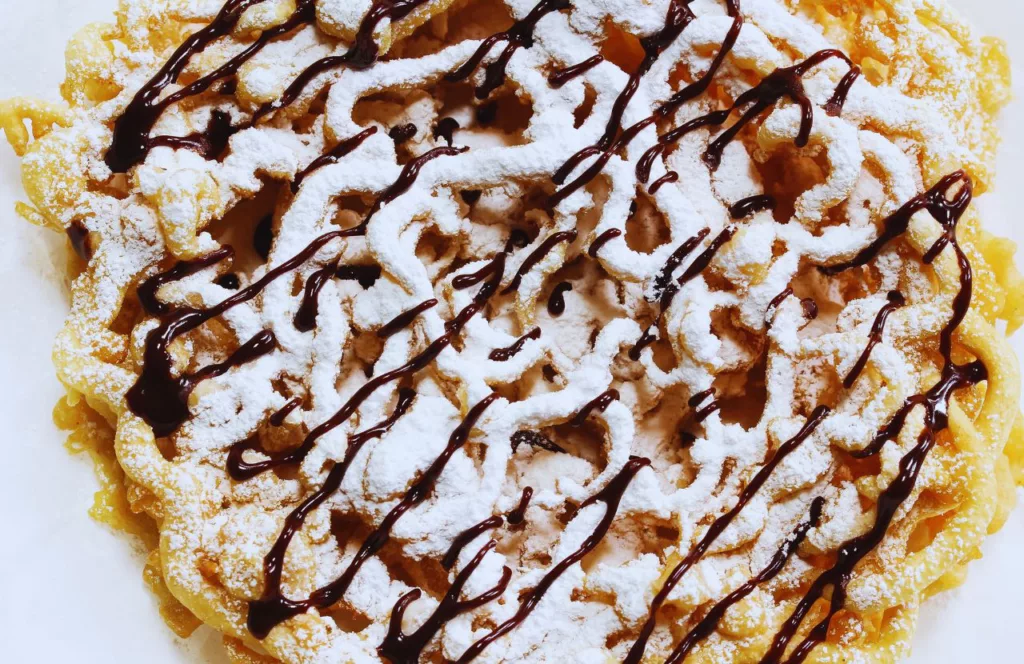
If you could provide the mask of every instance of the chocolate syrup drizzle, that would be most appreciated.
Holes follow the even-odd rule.
[[[460,614],[476,609],[498,598],[505,592],[512,575],[511,568],[504,566],[501,578],[495,586],[473,598],[464,600],[459,599],[465,583],[481,564],[484,558],[496,545],[495,540],[490,540],[457,576],[446,594],[430,616],[416,631],[409,635],[403,634],[402,620],[409,605],[421,596],[421,590],[416,588],[403,595],[393,609],[388,632],[383,642],[378,648],[378,653],[394,664],[419,664],[421,652],[446,623]]]
[[[734,228],[728,227],[712,240],[709,245],[688,267],[675,283],[670,282],[672,273],[692,250],[698,246],[708,234],[708,228],[703,230],[683,243],[670,257],[655,283],[655,289],[660,291],[659,313],[654,321],[642,334],[636,343],[629,349],[628,356],[635,361],[640,360],[641,351],[657,339],[654,332],[659,328],[664,315],[681,287],[698,276],[706,269],[722,246],[731,239],[735,232]]]
[[[937,435],[948,427],[948,404],[955,391],[987,380],[987,370],[980,360],[958,365],[952,358],[953,335],[969,310],[973,287],[971,264],[956,238],[956,226],[972,199],[972,182],[965,172],[958,171],[940,180],[932,189],[910,201],[887,220],[880,238],[844,267],[852,267],[865,264],[890,240],[906,230],[910,215],[925,209],[943,226],[943,232],[922,259],[928,265],[949,245],[954,249],[960,271],[958,292],[954,298],[951,317],[940,333],[939,349],[944,361],[941,377],[928,392],[910,397],[868,445],[854,456],[865,457],[879,453],[887,442],[896,438],[904,427],[910,411],[919,406],[925,409],[924,427],[915,446],[900,460],[898,474],[878,498],[874,523],[868,532],[845,543],[840,547],[835,564],[819,576],[776,635],[771,648],[761,661],[766,664],[779,662],[807,614],[828,587],[832,589],[828,613],[795,649],[787,661],[798,664],[826,637],[831,618],[845,605],[847,589],[855,567],[883,540],[896,513],[912,493],[924,461],[937,440]],[[961,187],[951,200],[949,193],[957,184]],[[829,270],[835,274],[845,266],[835,266]]]
[[[623,231],[617,228],[612,228],[605,231],[595,239],[588,250],[588,255],[592,258],[597,258],[597,254],[602,247],[608,242],[623,235]]]
[[[573,243],[576,239],[578,234],[576,230],[569,230],[555,233],[550,236],[541,243],[524,261],[516,273],[508,286],[502,290],[502,294],[508,294],[518,289],[524,276],[537,264],[557,245],[564,242]]]
[[[786,288],[772,299],[769,304],[765,314],[765,324],[766,328],[770,328],[777,313],[779,307],[787,298],[791,296],[794,292],[791,286],[787,286]]]
[[[137,296],[145,311],[154,315],[161,315],[170,312],[171,307],[157,298],[158,289],[166,284],[180,280],[194,274],[223,260],[233,257],[234,253],[233,248],[229,246],[224,246],[204,256],[190,261],[181,261],[169,270],[159,273],[143,281],[137,288]]]
[[[675,171],[669,171],[653,182],[648,188],[648,193],[652,195],[656,194],[659,189],[666,184],[677,182],[679,179],[679,174]]]
[[[604,57],[600,55],[595,55],[577,64],[553,71],[548,78],[549,84],[556,89],[560,88],[570,81],[582,75],[591,69],[604,61]]]
[[[438,304],[438,300],[431,298],[400,314],[380,328],[377,332],[377,336],[381,338],[387,338],[406,328],[422,313],[434,307]]]
[[[471,408],[465,418],[452,434],[446,447],[442,452],[412,485],[395,507],[391,509],[374,531],[368,536],[343,573],[333,581],[315,591],[305,600],[297,601],[286,598],[283,593],[282,584],[283,565],[289,542],[304,518],[312,508],[321,503],[330,492],[302,513],[302,517],[293,522],[286,523],[286,528],[264,560],[266,584],[262,599],[250,602],[247,624],[251,633],[259,639],[265,638],[272,628],[284,621],[312,608],[323,608],[333,605],[344,595],[355,576],[367,560],[378,552],[389,541],[391,529],[401,516],[430,497],[437,480],[454,454],[465,444],[477,422],[487,408],[499,398],[493,392]],[[348,454],[343,464],[346,470],[351,460]],[[319,492],[302,504],[306,507]]]
[[[377,132],[377,126],[372,126],[339,143],[325,154],[316,159],[296,175],[291,185],[292,193],[297,192],[306,178],[312,173],[325,166],[334,164],[361,146],[364,141]],[[407,125],[412,127],[413,134],[415,132],[415,126]]]
[[[550,315],[554,317],[560,316],[565,310],[566,305],[564,298],[565,293],[573,290],[571,282],[563,281],[555,286],[550,295],[547,305],[547,309]]]
[[[604,412],[612,402],[620,399],[620,394],[617,389],[612,388],[602,393],[582,407],[578,413],[569,421],[570,425],[574,427],[581,427],[594,411],[600,412]]]
[[[858,377],[866,366],[872,351],[877,344],[881,342],[885,324],[890,314],[899,308],[905,305],[906,301],[902,294],[897,291],[890,291],[887,295],[887,304],[883,305],[877,314],[870,331],[868,343],[856,362],[844,379],[843,386],[848,389],[852,387]]]
[[[534,492],[532,487],[527,486],[523,490],[521,496],[520,501],[515,509],[508,513],[506,517],[507,521],[510,526],[517,526],[521,524],[525,521],[526,513]]]
[[[271,415],[269,419],[270,426],[277,427],[282,426],[287,417],[296,409],[302,405],[302,398],[296,397],[290,400],[280,409]]]
[[[673,569],[656,595],[651,605],[647,619],[641,629],[640,635],[624,660],[625,664],[640,664],[648,641],[655,627],[658,612],[672,591],[688,570],[701,559],[710,547],[756,494],[781,462],[811,436],[821,422],[831,410],[824,406],[818,406],[798,433],[780,446],[771,459],[761,467],[741,493],[734,507],[714,521],[701,539]]]
[[[583,541],[578,549],[555,565],[526,596],[521,599],[519,608],[513,616],[499,625],[468,648],[458,660],[456,664],[464,664],[474,659],[492,643],[517,627],[526,620],[549,589],[565,571],[581,561],[600,544],[608,532],[616,515],[621,499],[635,475],[643,468],[650,465],[650,459],[632,457],[620,472],[600,491],[589,498],[580,505],[580,510],[599,502],[606,504],[606,512],[590,536]]]
[[[541,328],[537,327],[521,337],[509,347],[495,349],[491,351],[488,357],[491,361],[502,362],[507,361],[520,352],[528,340],[538,340],[541,336]]]
[[[766,567],[753,577],[713,606],[704,617],[684,638],[665,661],[665,664],[681,664],[694,647],[713,633],[728,610],[748,596],[760,585],[769,582],[777,576],[805,539],[808,532],[819,524],[824,504],[824,498],[818,497],[812,501],[808,520],[800,523],[789,537],[783,542]]]
[[[493,515],[463,531],[456,536],[442,560],[441,564],[444,569],[449,570],[455,565],[462,550],[471,542],[484,532],[501,527],[505,522],[503,517],[498,515]]]
[[[552,441],[546,436],[538,432],[527,430],[521,430],[512,434],[510,441],[513,453],[517,451],[520,445],[526,444],[531,447],[557,453],[566,453],[566,450]]]
[[[758,212],[772,210],[776,208],[776,200],[770,195],[756,195],[738,201],[729,208],[730,217],[734,220],[738,220],[746,218]]]
[[[711,402],[698,409],[697,407],[706,401],[708,397],[714,397],[716,393],[715,388],[709,388],[690,397],[687,405],[694,410],[694,418],[697,423],[701,423],[713,413],[720,409],[720,404],[716,399],[712,398]]]
[[[540,19],[552,12],[571,8],[570,0],[542,0],[522,19],[515,22],[508,30],[494,34],[485,39],[471,57],[465,63],[444,77],[451,82],[459,82],[469,78],[496,44],[505,41],[505,47],[499,56],[485,67],[484,81],[475,89],[476,98],[483,100],[487,98],[491,93],[505,82],[507,66],[515,52],[521,47],[530,48],[533,44],[533,36],[535,28]]]

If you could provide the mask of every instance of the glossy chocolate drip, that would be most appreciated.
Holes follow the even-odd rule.
[[[500,284],[504,271],[505,253],[499,253],[492,261],[493,266],[488,273],[493,276],[474,297],[472,302],[446,324],[446,333],[434,340],[422,351],[402,366],[372,378],[355,392],[344,405],[327,420],[314,428],[307,434],[301,446],[287,453],[257,462],[246,462],[242,456],[247,447],[244,442],[236,445],[228,464],[229,473],[236,479],[245,479],[253,477],[272,468],[301,462],[312,449],[319,438],[348,420],[365,400],[382,386],[411,376],[430,365],[442,351],[450,346],[455,337],[459,335],[467,322],[481,310]]]
[[[659,189],[666,184],[677,182],[679,179],[679,174],[675,171],[669,171],[653,182],[648,188],[648,193],[652,195],[656,194]]]
[[[377,132],[377,126],[372,126],[337,144],[333,149],[316,159],[296,175],[291,185],[292,193],[297,192],[306,178],[312,173],[325,166],[334,164],[358,148],[368,138]],[[415,133],[415,126],[412,131]]]
[[[332,263],[312,273],[305,283],[302,298],[298,309],[293,320],[294,327],[301,332],[309,332],[315,328],[318,309],[319,295],[326,283],[332,279],[336,272],[337,265]]]
[[[566,306],[564,296],[565,293],[573,290],[571,282],[563,281],[555,286],[550,295],[547,305],[547,309],[550,315],[554,317],[560,316],[565,310]]]
[[[164,89],[175,83],[194,55],[203,51],[216,41],[232,32],[245,11],[264,0],[228,0],[212,23],[186,39],[154,77],[141,88],[115,123],[112,142],[105,156],[106,165],[115,173],[122,173],[143,160],[150,149],[159,145],[197,150],[208,157],[222,150],[229,136],[244,127],[231,127],[230,115],[216,110],[206,130],[187,137],[149,136],[152,130],[165,110],[176,103],[209,90],[218,81],[233,80],[240,68],[274,39],[316,19],[314,0],[299,0],[296,10],[284,23],[266,30],[251,44],[212,72],[168,95],[163,96]]]
[[[940,378],[928,392],[910,397],[868,445],[854,456],[862,458],[878,454],[887,442],[896,438],[904,428],[910,412],[919,405],[925,409],[924,424],[916,445],[901,458],[897,475],[877,499],[874,523],[866,533],[847,541],[839,548],[835,563],[815,580],[773,639],[772,645],[761,661],[765,664],[778,664],[807,615],[828,588],[832,588],[827,615],[811,629],[806,638],[798,644],[786,661],[799,664],[826,638],[831,619],[845,605],[848,585],[858,564],[883,541],[896,514],[913,492],[921,469],[939,434],[948,428],[948,405],[955,391],[987,380],[987,369],[980,360],[961,365],[953,361],[953,335],[966,316],[971,304],[973,285],[971,265],[956,236],[957,224],[971,202],[972,182],[962,170],[943,178],[933,189],[915,198],[885,221],[883,235],[846,266],[852,267],[865,264],[889,240],[906,230],[911,215],[920,210],[927,210],[944,230],[922,259],[928,265],[948,246],[952,246],[959,269],[959,287],[952,303],[952,315],[939,334],[939,350],[944,362]],[[949,192],[959,183],[960,188],[951,200]],[[838,266],[830,269],[838,273]]]
[[[140,376],[126,394],[129,408],[152,427],[156,436],[165,436],[176,431],[189,417],[186,400],[182,398],[180,379],[173,375],[173,360],[168,350],[169,345],[181,335],[193,330],[237,305],[252,300],[270,283],[303,264],[329,242],[353,234],[350,230],[330,232],[317,238],[301,252],[289,260],[268,272],[260,279],[208,309],[180,309],[169,314],[158,327],[151,331],[147,337]]]
[[[396,506],[392,508],[377,527],[365,540],[342,574],[333,581],[315,591],[306,600],[296,601],[283,596],[282,581],[284,561],[288,546],[298,527],[288,530],[288,526],[265,559],[265,592],[260,600],[250,602],[247,623],[250,632],[259,639],[265,638],[273,627],[290,618],[314,608],[326,608],[340,600],[364,563],[378,552],[389,540],[392,527],[405,513],[431,496],[437,480],[456,451],[462,448],[485,410],[499,398],[493,392],[471,408],[465,418],[450,436],[448,444],[442,452],[411,486]],[[303,502],[302,521],[311,509],[322,502],[328,493],[311,506],[307,507],[320,492]],[[346,461],[350,463],[351,457],[346,454]],[[331,493],[338,487],[332,485]],[[337,482],[340,487],[340,477]]]
[[[765,314],[765,324],[766,328],[770,328],[777,313],[779,307],[786,299],[794,294],[792,287],[788,286],[770,301]]]
[[[534,492],[532,488],[528,486],[523,489],[521,496],[520,501],[515,509],[508,513],[506,517],[507,521],[510,526],[517,526],[525,521],[526,512],[528,508]]]
[[[502,294],[507,294],[517,290],[524,276],[537,264],[544,259],[551,250],[558,244],[565,242],[570,244],[576,240],[577,236],[577,230],[570,230],[555,233],[550,236],[541,243],[524,261],[507,287],[503,289]]]
[[[681,664],[696,645],[708,637],[715,631],[729,609],[751,594],[757,587],[774,579],[782,570],[788,561],[797,551],[811,529],[818,527],[824,504],[824,498],[818,497],[812,501],[808,520],[800,523],[789,537],[784,541],[766,566],[753,577],[713,606],[704,617],[684,638],[665,660],[665,664]]]
[[[382,270],[379,265],[344,265],[338,267],[335,273],[335,277],[340,280],[356,281],[365,289],[372,287],[381,276]]]
[[[549,84],[556,89],[560,88],[568,82],[582,75],[605,60],[602,55],[595,55],[577,64],[553,71],[548,78]]]
[[[257,255],[261,257],[264,262],[268,261],[274,238],[273,223],[274,219],[273,215],[265,215],[257,224],[254,230],[253,241],[253,248]]]
[[[454,139],[454,131],[460,128],[459,122],[453,118],[449,117],[445,117],[438,121],[433,130],[432,135],[435,140],[441,138],[447,143],[449,147],[453,145]]]
[[[617,228],[612,228],[605,231],[595,239],[588,250],[588,255],[592,258],[597,258],[597,254],[606,243],[618,237],[622,236],[623,232]]]
[[[728,227],[715,237],[706,249],[696,258],[675,283],[669,282],[672,273],[682,261],[708,234],[708,230],[704,229],[699,233],[685,242],[671,255],[665,267],[655,282],[655,289],[660,291],[659,313],[653,324],[646,329],[636,343],[629,349],[628,356],[634,361],[639,360],[642,350],[657,339],[654,332],[659,328],[664,315],[682,286],[703,272],[723,245],[731,239],[735,232],[734,228]]]
[[[872,351],[877,344],[881,342],[885,324],[890,314],[899,308],[905,305],[905,300],[902,294],[897,291],[890,291],[887,295],[887,303],[881,307],[872,325],[869,335],[867,345],[852,368],[843,380],[843,386],[848,389],[852,387],[858,377],[866,366]]]
[[[706,72],[698,79],[675,93],[651,115],[626,129],[614,141],[603,147],[600,142],[596,145],[580,150],[558,169],[552,179],[557,184],[563,184],[573,170],[589,157],[599,155],[598,159],[574,180],[557,190],[549,199],[548,206],[552,209],[595,178],[605,167],[613,155],[628,146],[640,133],[660,120],[670,117],[686,102],[695,98],[706,91],[734,46],[743,24],[743,20],[738,0],[726,0],[727,11],[733,22],[720,49]],[[691,11],[674,0],[670,5],[662,37],[666,37],[674,31],[676,22],[686,21],[685,15]],[[602,140],[610,135],[613,139],[622,118],[615,118],[614,111]],[[632,96],[628,84],[621,94]],[[728,117],[728,111],[724,111],[724,115],[719,124]],[[646,169],[649,176],[650,162]]]
[[[409,635],[403,634],[402,625],[404,614],[409,605],[421,596],[420,589],[414,589],[402,596],[393,609],[387,635],[378,650],[379,654],[393,664],[418,664],[423,650],[447,622],[461,614],[470,611],[499,598],[505,591],[511,578],[511,568],[504,566],[501,578],[495,586],[471,599],[461,600],[459,598],[466,582],[479,566],[485,557],[497,544],[491,539],[456,577],[449,590],[432,613],[416,631]]]
[[[483,41],[471,57],[465,63],[445,77],[447,81],[456,82],[468,79],[479,66],[494,46],[501,42],[505,42],[506,46],[498,57],[485,67],[484,81],[475,89],[477,99],[486,99],[491,93],[505,82],[507,65],[518,48],[523,47],[528,48],[532,47],[534,30],[540,19],[552,12],[571,8],[570,0],[541,0],[524,18],[517,21],[507,30],[490,36]]]
[[[857,79],[861,76],[862,72],[860,66],[852,66],[840,81],[832,96],[824,107],[827,114],[832,117],[840,117],[849,94],[850,90]]]
[[[844,53],[835,49],[826,49],[812,55],[802,62],[790,67],[779,68],[767,76],[756,86],[740,95],[733,105],[731,111],[737,111],[746,107],[739,119],[715,139],[708,147],[703,157],[706,164],[713,170],[717,169],[725,148],[740,132],[744,127],[783,98],[787,97],[800,106],[801,114],[801,121],[799,130],[794,142],[797,147],[805,147],[809,141],[813,122],[813,106],[804,89],[802,77],[813,68],[832,58],[842,59],[853,67],[852,63]]]
[[[157,297],[158,289],[166,284],[185,278],[224,260],[231,258],[235,254],[231,246],[224,246],[200,258],[189,261],[180,261],[172,268],[148,278],[137,287],[137,296],[144,309],[149,313],[155,315],[161,315],[170,312],[170,306],[160,301]]]
[[[227,273],[217,278],[214,283],[228,290],[238,290],[241,286],[241,282],[237,274],[231,273]]]
[[[413,138],[417,132],[417,126],[411,123],[407,123],[405,124],[397,125],[391,128],[388,133],[390,138],[393,140],[396,146],[404,143]]]
[[[302,398],[296,397],[291,399],[280,409],[271,415],[269,419],[270,426],[278,427],[283,425],[287,417],[295,410],[302,405]]]
[[[751,216],[758,212],[775,210],[776,204],[776,200],[770,195],[758,195],[742,199],[728,208],[732,219],[737,220],[743,219]]]
[[[620,397],[619,391],[613,388],[602,393],[592,400],[584,405],[580,410],[570,421],[570,425],[574,427],[581,427],[594,411],[600,412],[604,412],[612,402],[618,400]]]
[[[377,336],[381,338],[387,338],[406,328],[422,313],[434,307],[438,304],[438,300],[431,298],[400,314],[380,328],[377,332]]]
[[[709,403],[700,408],[696,408],[706,401],[708,397],[713,397],[716,393],[715,388],[710,388],[692,396],[688,401],[689,407],[695,409],[694,414],[694,418],[697,423],[701,423],[713,413],[720,409],[720,403],[714,399]]]
[[[812,435],[818,426],[831,410],[826,406],[818,406],[798,433],[780,446],[771,459],[761,467],[741,493],[735,505],[727,512],[715,520],[700,540],[672,570],[653,600],[647,619],[643,625],[639,636],[624,660],[625,664],[639,664],[642,660],[647,643],[654,629],[659,611],[672,591],[690,568],[700,560],[712,545],[756,494],[782,461]]]
[[[513,453],[517,451],[520,445],[526,444],[531,447],[557,453],[566,453],[566,450],[552,441],[541,433],[529,430],[521,430],[512,434],[510,441]]]
[[[504,523],[504,518],[501,516],[494,515],[470,527],[458,534],[449,548],[442,560],[441,564],[444,569],[449,570],[455,565],[461,552],[467,545],[486,531],[495,529],[501,527]]]
[[[524,622],[551,587],[565,571],[581,561],[598,546],[607,534],[616,516],[621,499],[635,476],[642,468],[651,465],[648,459],[633,457],[610,482],[607,486],[581,504],[580,510],[600,502],[605,504],[606,512],[591,534],[581,543],[580,547],[553,567],[539,582],[534,588],[521,599],[519,608],[514,615],[470,646],[458,660],[456,664],[465,664],[480,655],[489,645],[514,629]]]
[[[75,220],[67,227],[65,231],[75,253],[83,260],[87,262],[91,259],[93,253],[89,236],[89,231],[81,221]]]
[[[507,361],[520,352],[528,340],[538,340],[541,336],[541,328],[537,327],[521,337],[509,347],[495,349],[491,351],[488,357],[491,361],[502,362]]]

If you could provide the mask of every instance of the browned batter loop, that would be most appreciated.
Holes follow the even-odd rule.
[[[479,66],[494,46],[500,42],[505,42],[506,46],[498,57],[485,67],[484,81],[476,89],[475,94],[478,99],[485,99],[506,81],[506,69],[511,58],[520,47],[530,48],[533,44],[533,33],[538,22],[549,13],[571,8],[571,0],[541,0],[524,18],[517,21],[507,30],[490,36],[484,40],[469,60],[446,76],[446,80],[454,82],[468,79]]]

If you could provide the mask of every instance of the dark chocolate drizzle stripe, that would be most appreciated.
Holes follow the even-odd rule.
[[[604,57],[600,55],[595,55],[577,64],[553,71],[548,78],[549,84],[554,88],[560,88],[570,81],[582,75],[591,69],[604,61]]]
[[[571,8],[570,0],[541,0],[524,18],[515,22],[508,30],[491,35],[483,41],[474,53],[465,63],[444,77],[449,81],[456,82],[468,79],[479,66],[494,46],[500,42],[505,42],[506,46],[498,57],[485,67],[484,81],[475,89],[475,94],[478,99],[486,99],[491,93],[505,82],[507,66],[515,52],[521,47],[530,48],[533,44],[533,33],[538,22],[549,13]]]
[[[547,308],[550,315],[554,317],[560,316],[565,310],[566,305],[564,297],[565,293],[573,290],[572,283],[564,281],[556,285],[553,289],[549,297]]]
[[[597,254],[606,243],[618,237],[622,236],[623,231],[617,228],[612,228],[605,231],[595,239],[588,250],[588,255],[592,258],[597,258]]]
[[[856,566],[882,542],[898,510],[912,493],[921,469],[939,434],[948,427],[948,405],[955,391],[987,380],[987,370],[980,360],[961,365],[952,360],[953,335],[970,308],[973,286],[971,265],[956,236],[957,224],[971,202],[972,182],[965,172],[958,171],[941,179],[933,188],[916,197],[885,221],[883,234],[845,267],[864,265],[890,240],[906,230],[911,215],[920,210],[927,210],[942,227],[942,233],[921,260],[928,265],[948,246],[952,245],[959,268],[959,289],[953,300],[951,317],[939,334],[939,349],[945,363],[940,378],[928,392],[910,397],[876,436],[856,457],[876,455],[889,440],[895,439],[903,429],[910,411],[919,405],[925,409],[924,426],[914,447],[900,459],[898,474],[878,498],[874,523],[867,533],[847,541],[839,548],[836,563],[817,578],[775,636],[772,645],[761,661],[765,664],[778,664],[807,614],[828,588],[832,591],[827,616],[814,626],[786,661],[795,664],[803,662],[813,649],[825,639],[831,619],[845,604],[848,586]],[[951,200],[948,193],[958,184],[960,188]],[[838,272],[845,266],[835,266],[829,272]]]
[[[866,366],[874,347],[881,342],[885,324],[889,316],[897,309],[905,305],[905,299],[902,294],[897,291],[890,291],[887,295],[887,303],[881,307],[877,314],[870,331],[867,345],[854,365],[843,380],[843,386],[848,389],[853,385]]]
[[[824,498],[818,497],[812,501],[808,520],[800,523],[789,537],[783,542],[766,567],[753,577],[713,606],[704,617],[684,638],[665,660],[665,664],[681,664],[696,645],[712,634],[716,629],[728,610],[748,596],[760,585],[772,581],[782,570],[788,561],[796,552],[811,529],[818,526],[824,504]]]
[[[743,18],[740,12],[739,0],[726,0],[728,14],[733,20],[722,46],[703,76],[675,93],[651,115],[626,129],[613,141],[621,122],[621,113],[617,118],[614,109],[605,134],[599,143],[579,151],[567,160],[552,177],[556,184],[562,185],[575,168],[588,158],[599,155],[592,165],[576,178],[556,191],[549,199],[548,204],[552,209],[591,181],[602,171],[613,155],[630,144],[643,130],[655,124],[658,120],[670,117],[682,104],[704,93],[708,88],[736,42],[743,24]],[[691,21],[693,16],[688,7],[679,0],[672,0],[669,6],[664,29],[649,42],[652,46],[672,35],[673,41]],[[638,76],[636,84],[631,80],[620,94],[624,111],[639,81]],[[617,98],[616,107],[621,102]]]
[[[387,338],[408,327],[422,313],[434,307],[438,304],[438,300],[431,298],[400,314],[380,328],[377,332],[377,336],[381,338]]]
[[[441,564],[444,569],[449,570],[455,565],[461,552],[466,546],[480,535],[487,531],[501,527],[504,523],[503,516],[493,515],[468,528],[457,535],[443,558]]]
[[[569,230],[554,233],[543,241],[524,261],[507,287],[502,290],[502,294],[508,294],[518,289],[524,276],[537,264],[546,257],[549,252],[557,245],[564,242],[571,243],[577,239],[577,230]],[[459,286],[453,280],[453,284],[457,289]]]
[[[658,339],[654,333],[659,327],[665,314],[681,287],[698,276],[708,267],[720,248],[731,239],[735,232],[734,228],[728,227],[712,240],[709,245],[688,267],[675,283],[671,283],[671,274],[685,258],[708,235],[708,228],[703,230],[683,243],[670,257],[664,269],[655,282],[655,288],[661,290],[658,314],[654,322],[643,332],[641,336],[628,352],[628,356],[634,361],[639,360],[642,350]]]
[[[507,361],[519,353],[522,349],[528,340],[538,340],[541,336],[541,328],[537,327],[521,337],[509,347],[495,349],[491,351],[488,357],[491,361],[502,362]]]
[[[767,308],[765,315],[765,324],[766,328],[770,328],[777,313],[779,307],[786,299],[794,294],[794,292],[791,286],[788,286],[771,300]]]
[[[603,489],[589,498],[581,504],[580,510],[599,502],[606,504],[606,512],[591,535],[586,538],[578,549],[554,566],[526,596],[522,598],[519,608],[515,614],[470,646],[458,660],[456,664],[464,664],[476,658],[492,643],[514,629],[525,621],[550,588],[566,570],[583,560],[585,556],[596,548],[608,532],[615,518],[622,497],[633,479],[640,469],[650,465],[649,459],[633,457],[623,468]]]
[[[259,639],[265,638],[274,627],[288,619],[312,609],[329,607],[342,598],[356,575],[366,561],[377,553],[390,539],[391,528],[405,513],[431,496],[437,480],[454,454],[466,443],[474,427],[487,408],[500,397],[493,392],[471,408],[465,418],[450,436],[447,446],[413,484],[395,507],[391,509],[374,531],[368,536],[343,573],[332,582],[314,591],[307,599],[299,601],[289,599],[283,595],[282,582],[283,564],[289,542],[297,527],[286,537],[284,532],[265,559],[266,588],[261,599],[250,602],[247,623],[250,632]],[[312,500],[308,498],[304,506]]]
[[[584,405],[576,415],[569,422],[572,427],[581,427],[594,411],[600,412],[604,412],[612,402],[618,400],[620,397],[619,391],[613,388],[602,393],[592,400]]]
[[[525,444],[535,448],[557,453],[566,453],[566,450],[542,434],[534,431],[526,430],[521,430],[512,434],[510,441],[513,453],[517,451],[520,445]]]
[[[534,492],[532,487],[527,486],[523,489],[520,500],[516,508],[507,514],[506,518],[509,525],[516,526],[524,522],[526,514],[528,508]]]
[[[863,70],[858,66],[852,66],[840,81],[831,97],[824,107],[827,114],[832,117],[840,117],[851,89],[853,85],[861,75]]]
[[[729,208],[730,215],[733,220],[738,220],[746,218],[758,212],[774,210],[777,204],[775,199],[770,195],[755,195],[738,201]]]
[[[672,570],[653,600],[647,619],[643,625],[639,636],[624,661],[627,664],[639,664],[642,660],[647,643],[656,625],[657,614],[672,591],[688,570],[701,559],[711,546],[740,512],[757,493],[781,462],[811,436],[818,426],[829,413],[830,409],[824,406],[818,406],[798,433],[781,445],[771,459],[761,467],[741,493],[735,506],[714,521],[702,538]]]
[[[377,132],[377,126],[372,126],[339,143],[333,148],[313,161],[304,169],[298,173],[291,185],[292,193],[297,192],[306,178],[314,172],[325,166],[334,164],[361,146],[364,141]]]
[[[282,426],[287,417],[296,409],[302,405],[302,398],[296,397],[290,400],[280,409],[271,415],[269,419],[270,425],[276,427]]]
[[[159,315],[168,313],[171,309],[169,305],[160,301],[157,297],[157,293],[160,287],[166,284],[183,279],[234,255],[234,249],[229,246],[224,246],[200,258],[188,261],[181,261],[169,270],[159,273],[143,281],[137,288],[137,296],[144,309],[150,314]]]
[[[648,193],[651,195],[655,195],[660,188],[667,184],[677,182],[679,179],[679,174],[675,171],[669,171],[653,182],[648,188]]]
[[[421,596],[421,590],[417,588],[410,591],[399,599],[392,611],[388,632],[377,652],[393,664],[418,664],[423,650],[447,622],[461,614],[478,608],[500,597],[505,591],[511,578],[511,568],[503,566],[502,577],[495,586],[471,599],[461,600],[459,598],[466,582],[496,545],[495,540],[490,540],[459,573],[440,603],[422,625],[411,634],[407,635],[402,631],[402,620],[409,605]]]

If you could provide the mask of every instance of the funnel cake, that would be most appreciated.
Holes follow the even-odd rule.
[[[96,447],[113,444],[106,518],[157,530],[147,574],[182,635],[203,622],[221,632],[234,662],[893,662],[905,656],[923,600],[961,582],[984,537],[999,528],[1013,504],[1022,461],[1017,362],[1005,339],[1024,319],[1012,244],[983,231],[971,201],[992,183],[996,113],[1008,98],[1008,66],[1001,43],[978,38],[942,1],[664,0],[227,0],[121,0],[115,25],[90,25],[71,41],[63,104],[5,101],[0,119],[23,164],[27,220],[67,233],[74,250],[71,312],[53,354],[69,397],[56,414]]]

